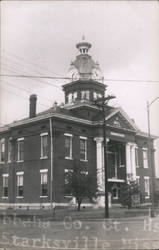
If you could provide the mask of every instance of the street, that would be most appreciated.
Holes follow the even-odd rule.
[[[27,249],[31,250],[36,249],[51,249],[58,250],[62,249],[77,250],[82,250],[115,249],[159,249],[159,217],[154,218],[152,219],[148,217],[139,217],[118,219],[100,220],[80,220],[72,219],[67,215],[62,222],[48,221],[44,221],[36,217],[32,220],[28,219],[21,219],[16,217],[12,221],[9,217],[5,216],[0,220],[0,249],[10,250],[22,250]]]

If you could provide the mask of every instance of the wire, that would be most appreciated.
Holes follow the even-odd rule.
[[[7,89],[1,87],[1,89],[2,89],[7,92],[18,97],[22,98],[26,101],[27,100],[28,102],[28,98],[23,97],[19,95],[18,95],[15,93],[9,90],[5,90]],[[48,108],[50,106],[40,103],[39,101],[39,105],[44,106]]]
[[[21,60],[26,63],[35,67],[39,68],[52,74],[52,73],[56,75],[61,76],[61,75],[56,73],[52,71],[52,72],[45,68],[39,65],[37,65],[37,64],[27,60],[22,57],[18,56],[15,54],[5,50],[2,50],[3,53],[7,53],[9,57],[15,57],[13,58],[19,60],[17,61],[21,61]]]
[[[8,82],[9,81],[4,80],[5,83],[17,89],[30,93],[31,93],[33,92],[26,89],[19,87],[17,87],[17,86],[13,84]],[[45,96],[42,96],[38,94],[39,97],[43,98],[52,103],[52,100],[44,97]]]
[[[61,87],[60,87],[53,83],[47,82],[49,81],[46,82],[42,80],[35,78],[31,78],[29,79],[34,80],[42,83],[45,84],[55,87],[61,90]],[[9,67],[14,69],[9,69],[5,70],[5,69],[3,70],[8,71],[18,74],[17,73],[13,67]],[[0,76],[4,76],[2,75],[4,74],[0,75]],[[2,64],[3,69],[4,67]]]
[[[33,78],[37,79],[35,78],[50,79],[60,79],[71,80],[72,78],[66,77],[59,77],[49,76],[45,76],[29,75],[11,75],[4,74],[0,75],[0,76],[9,77],[24,78]],[[121,82],[136,82],[147,83],[145,82],[150,83],[159,83],[159,81],[155,80],[143,80],[127,79],[102,79],[105,81],[119,82],[123,81]],[[73,80],[77,79],[76,80],[80,78],[74,78],[73,79]],[[100,79],[92,79],[95,80],[102,80]]]

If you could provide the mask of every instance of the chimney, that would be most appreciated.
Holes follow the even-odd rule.
[[[30,97],[30,110],[29,117],[32,118],[36,116],[36,106],[37,96],[34,94],[33,93]]]

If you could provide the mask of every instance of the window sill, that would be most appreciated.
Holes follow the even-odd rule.
[[[8,199],[8,197],[4,197],[3,195],[2,199]]]
[[[149,199],[151,197],[149,196],[145,196],[146,199]]]
[[[44,157],[40,157],[40,159],[48,159],[48,156],[42,156]]]
[[[40,196],[40,198],[48,198],[48,196]]]
[[[8,161],[8,163],[11,163],[11,161]]]
[[[140,166],[138,165],[136,165],[136,168],[140,168]]]
[[[21,163],[25,161],[23,160],[18,160],[17,163]]]
[[[0,163],[1,164],[5,164],[5,162],[3,161],[1,162]]]
[[[80,159],[80,161],[84,162],[88,162],[88,160]]]
[[[65,159],[69,160],[73,160],[73,158],[71,157],[65,157]]]
[[[18,196],[15,198],[19,199],[23,199],[25,197],[21,196]]]

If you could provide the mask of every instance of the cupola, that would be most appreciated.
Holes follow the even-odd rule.
[[[88,54],[91,47],[92,47],[91,43],[85,41],[85,38],[83,37],[81,42],[80,42],[76,44],[76,48],[78,49],[79,53],[74,61],[71,62],[70,67],[68,71],[67,78],[67,82],[63,87],[63,89],[65,93],[65,104],[71,104],[79,102],[91,102],[95,99],[104,95],[106,86],[103,82],[103,75],[100,69],[99,63],[94,61],[90,55]]]

